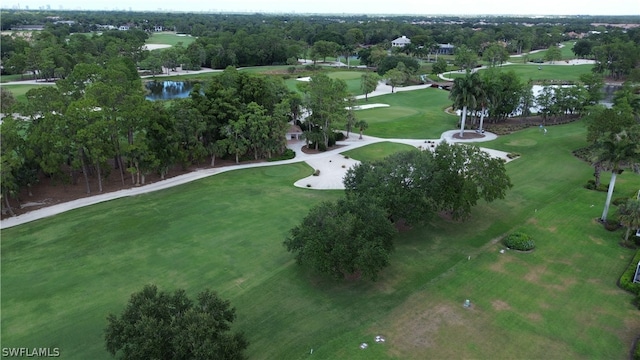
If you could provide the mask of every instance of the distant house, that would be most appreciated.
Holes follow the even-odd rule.
[[[112,25],[100,25],[99,23],[96,27],[101,30],[113,30],[117,29],[117,27]]]
[[[455,46],[451,44],[447,43],[449,44],[438,44],[438,48],[436,49],[436,53],[442,55],[452,55],[454,54]]]
[[[302,138],[303,132],[299,126],[297,125],[290,124],[290,128],[287,132],[286,137],[287,140],[301,140]]]
[[[128,25],[123,25],[119,26],[118,30],[122,31],[126,31],[130,29],[130,26]]]
[[[10,29],[13,31],[39,31],[44,30],[44,25],[21,25],[19,26],[14,26]]]
[[[391,42],[393,48],[394,47],[403,47],[411,43],[411,40],[405,36],[403,34],[403,36],[396,39]]]
[[[75,24],[75,21],[71,20],[66,20],[64,21],[55,21],[54,24],[65,24],[69,26],[71,26]]]
[[[157,25],[155,27],[154,25],[154,30],[152,31],[156,32],[160,32],[164,31],[163,26]]]

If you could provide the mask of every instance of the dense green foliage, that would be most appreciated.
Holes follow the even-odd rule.
[[[474,146],[442,143],[433,151],[413,151],[401,152],[390,156],[381,161],[363,162],[348,170],[344,180],[347,197],[366,199],[381,207],[392,221],[404,220],[410,223],[422,223],[429,220],[436,212],[447,212],[457,219],[463,219],[469,216],[472,208],[481,199],[490,202],[505,197],[508,189],[512,186],[502,160],[494,158]]]
[[[575,53],[585,57],[593,57],[597,60],[596,72],[617,78],[638,78],[640,71],[636,70],[640,32],[637,28],[623,30],[617,27],[593,24],[598,22],[612,24],[637,22],[637,17],[585,17],[554,19],[513,18],[509,17],[481,18],[437,17],[425,22],[421,16],[395,17],[391,22],[388,17],[354,16],[322,16],[215,14],[191,14],[84,11],[20,11],[2,10],[0,25],[4,31],[22,25],[45,24],[44,34],[53,34],[45,37],[38,36],[35,42],[29,43],[18,37],[3,35],[0,54],[6,72],[17,74],[35,67],[45,73],[57,69],[54,75],[65,77],[75,65],[88,59],[115,55],[120,45],[109,47],[102,43],[101,37],[105,35],[122,39],[132,34],[142,40],[158,26],[195,37],[195,41],[185,41],[183,46],[164,55],[166,61],[177,60],[187,68],[211,67],[223,69],[228,66],[282,65],[294,63],[296,59],[362,53],[365,65],[378,66],[385,57],[370,56],[369,49],[361,47],[379,46],[381,50],[388,49],[392,40],[404,34],[412,39],[412,43],[397,52],[412,58],[431,58],[438,48],[437,44],[452,44],[459,49],[456,63],[464,68],[472,68],[481,56],[491,65],[504,61],[504,52],[517,55],[531,50],[548,49],[543,56],[555,59],[554,46],[581,33],[598,30],[581,41]],[[141,51],[139,45],[136,49],[124,49],[124,53],[136,53],[136,63],[147,57],[163,57],[162,52]],[[102,31],[101,25],[117,26],[131,23],[131,29],[127,31],[107,30],[100,36],[85,33]],[[515,23],[535,24],[537,26],[519,26]],[[153,65],[147,62],[144,68],[155,69]],[[69,24],[55,22],[59,20],[73,21]]]
[[[154,285],[146,285],[141,291],[133,294],[123,312],[118,316],[111,314],[107,317],[108,324],[105,330],[105,341],[107,350],[114,356],[121,359],[165,359],[169,360],[186,359],[214,359],[237,360],[244,359],[243,352],[249,344],[242,333],[230,333],[231,323],[236,319],[235,308],[231,307],[229,301],[221,299],[217,294],[208,290],[199,293],[195,302],[189,298],[184,290],[177,290],[172,293],[161,291]]]
[[[318,272],[330,275],[338,279],[345,277],[362,276],[372,280],[377,278],[379,271],[388,266],[393,248],[393,238],[396,231],[392,224],[386,219],[384,210],[363,198],[352,200],[343,199],[333,203],[325,202],[311,209],[308,214],[299,225],[290,230],[290,234],[284,242],[286,249],[294,254],[298,264],[310,266]]]
[[[516,250],[525,251],[529,251],[535,249],[535,243],[533,239],[527,234],[522,232],[515,232],[508,235],[503,239],[503,243],[507,248]]]
[[[285,135],[289,128],[288,122],[300,113],[297,96],[288,91],[279,78],[237,71],[231,67],[206,83],[197,85],[190,98],[173,101],[168,107],[156,102],[145,101],[140,79],[131,60],[125,58],[111,61],[103,68],[89,64],[78,64],[67,78],[59,81],[57,85],[32,89],[27,92],[27,102],[19,104],[15,108],[23,117],[6,117],[2,125],[2,174],[2,194],[7,205],[8,197],[15,197],[19,191],[36,183],[41,172],[57,182],[70,183],[82,175],[86,193],[102,192],[102,179],[113,169],[119,171],[122,184],[129,175],[133,184],[144,184],[146,174],[157,173],[163,177],[174,166],[187,167],[210,158],[210,165],[214,167],[216,157],[230,157],[239,162],[241,158],[268,159],[283,154],[286,148]],[[98,180],[97,190],[90,187],[90,177]]]

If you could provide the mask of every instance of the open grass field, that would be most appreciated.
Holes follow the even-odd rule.
[[[331,78],[334,79],[341,79],[345,81],[347,88],[348,93],[355,96],[363,94],[361,87],[361,78],[363,73],[362,71],[348,70],[340,70],[336,71],[330,71],[325,73]],[[293,77],[284,81],[288,88],[293,91],[298,91],[296,85],[300,81],[295,77]],[[310,76],[314,76],[311,73]]]
[[[11,75],[2,75],[0,78],[0,83],[1,83],[26,80],[34,80],[34,76],[32,75],[27,75],[13,74]]]
[[[510,64],[497,68],[506,71],[514,71],[518,77],[525,80],[542,81],[577,82],[581,74],[590,73],[594,65],[590,64],[572,65],[537,64],[530,63],[528,64]],[[465,73],[452,73],[445,76],[451,78],[463,77]],[[480,73],[485,69],[480,69]]]
[[[162,32],[158,33],[152,33],[149,38],[146,42],[146,44],[165,44],[175,46],[181,41],[184,47],[185,47],[196,40],[196,38],[189,36],[178,35],[172,32]]]
[[[626,359],[633,340],[640,332],[640,317],[630,295],[616,287],[616,281],[636,252],[619,246],[621,232],[608,232],[594,220],[600,215],[606,194],[586,190],[582,186],[591,176],[592,168],[572,156],[570,151],[585,144],[585,125],[579,122],[549,128],[547,136],[534,127],[482,145],[523,155],[506,166],[514,184],[506,199],[477,206],[467,222],[455,222],[439,217],[399,234],[390,267],[383,271],[378,282],[327,280],[297,266],[281,244],[288,230],[302,219],[308,209],[319,202],[342,197],[341,191],[317,191],[292,187],[293,182],[312,173],[312,169],[302,163],[229,172],[167,190],[92,206],[2,231],[1,256],[2,335],[3,347],[59,347],[63,359],[108,359],[102,338],[108,312],[120,312],[131,294],[151,282],[166,290],[185,288],[191,296],[208,287],[216,290],[237,308],[238,318],[233,328],[244,331],[251,344],[246,354],[252,359],[304,359],[313,347],[315,359],[422,359],[426,358],[531,359]],[[518,229],[533,235],[537,248],[533,253],[500,252],[499,237]],[[640,176],[626,172],[618,177],[615,196],[630,195],[640,188]],[[351,157],[374,158],[400,149],[395,145],[379,144],[372,148],[349,152]],[[377,345],[373,340],[376,335],[384,335],[387,342]],[[411,137],[412,131],[398,132],[397,137]],[[463,308],[464,299],[471,299],[471,309]],[[367,350],[358,348],[361,342],[370,343]]]
[[[438,139],[443,132],[454,129],[458,121],[458,117],[444,112],[445,108],[452,104],[448,99],[449,92],[433,88],[429,88],[421,90],[402,92],[369,98],[368,103],[363,100],[359,100],[358,104],[370,104],[381,103],[390,105],[390,107],[384,107],[355,111],[357,118],[368,122],[369,127],[364,133],[372,136],[388,138]]]
[[[342,154],[361,161],[371,161],[378,160],[397,152],[411,150],[417,150],[416,148],[410,145],[391,142],[382,142],[346,151]]]
[[[561,59],[564,60],[574,59],[576,57],[572,50],[575,40],[564,42],[560,46],[561,55]],[[536,59],[544,59],[546,54],[546,48],[545,50],[539,51],[528,55],[527,58],[530,61]],[[523,57],[511,56],[509,60],[510,62],[523,63]]]

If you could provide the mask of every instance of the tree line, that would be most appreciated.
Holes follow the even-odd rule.
[[[146,175],[157,172],[163,178],[173,166],[187,167],[209,158],[213,167],[216,157],[228,157],[238,162],[242,159],[267,159],[282,155],[286,149],[286,134],[293,118],[301,115],[302,97],[287,89],[280,78],[239,72],[232,68],[226,70],[206,83],[197,85],[190,97],[167,104],[145,100],[141,80],[132,61],[124,58],[110,60],[104,68],[88,64],[77,65],[66,79],[58,81],[57,85],[31,89],[27,93],[27,102],[16,104],[13,109],[16,114],[5,117],[1,125],[2,195],[8,207],[8,197],[16,197],[22,189],[28,189],[37,182],[41,174],[55,184],[84,181],[86,193],[102,192],[102,180],[114,170],[118,173],[123,185],[128,181],[135,185],[144,184]],[[98,180],[98,189],[91,189],[90,178]]]
[[[585,34],[591,31],[589,37],[576,42],[576,55],[595,59],[598,65],[595,71],[618,78],[638,75],[636,69],[639,57],[640,28],[626,29],[591,25],[597,18],[571,18],[560,21],[549,19],[497,18],[469,18],[447,17],[440,18],[400,17],[386,18],[367,16],[323,16],[215,14],[176,14],[121,12],[55,12],[3,11],[0,21],[3,30],[15,25],[38,21],[46,24],[44,33],[50,34],[56,41],[35,38],[33,42],[3,34],[0,54],[6,74],[20,74],[38,62],[43,69],[66,69],[59,75],[65,76],[73,66],[65,65],[84,58],[80,50],[86,47],[88,55],[100,56],[106,48],[95,43],[99,37],[88,37],[79,32],[98,31],[98,24],[131,24],[133,29],[119,33],[131,33],[140,38],[149,33],[155,25],[197,37],[196,43],[181,49],[174,49],[165,61],[183,64],[189,69],[203,67],[219,68],[248,66],[292,64],[298,58],[325,58],[329,56],[361,54],[365,64],[378,67],[379,61],[367,55],[370,46],[389,51],[392,39],[405,35],[411,39],[411,44],[396,50],[410,57],[431,59],[439,44],[449,43],[491,63],[503,63],[505,54],[521,54],[531,50],[551,48],[562,42],[573,38],[573,33]],[[156,71],[158,52],[142,52],[139,47],[128,51],[138,52],[135,64],[147,57],[151,57],[150,63],[144,63],[149,70]],[[57,24],[51,18],[57,17],[76,21],[73,25]],[[633,22],[634,17],[610,17],[607,21],[617,23],[627,20]],[[105,31],[109,37],[130,36]],[[27,50],[28,46],[34,49],[32,55]],[[19,59],[10,61],[17,54]]]

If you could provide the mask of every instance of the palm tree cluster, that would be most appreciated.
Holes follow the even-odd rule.
[[[464,131],[467,113],[469,108],[476,110],[479,104],[481,108],[480,113],[481,117],[479,131],[482,131],[483,122],[486,111],[486,105],[488,101],[488,94],[486,84],[480,77],[478,73],[467,70],[466,76],[455,79],[449,97],[454,103],[454,109],[461,109],[461,120],[460,137],[464,137]]]

